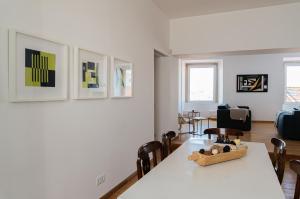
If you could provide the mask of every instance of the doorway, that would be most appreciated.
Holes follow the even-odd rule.
[[[179,92],[179,61],[177,57],[167,56],[155,50],[154,53],[154,136],[155,140],[161,140],[161,135],[169,131],[177,131],[177,120]]]

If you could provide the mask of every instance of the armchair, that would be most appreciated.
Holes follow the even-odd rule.
[[[227,104],[223,105],[219,105],[218,107],[217,114],[217,127],[220,128],[230,128],[237,129],[245,131],[250,131],[251,129],[251,110],[249,110],[249,114],[247,116],[245,121],[241,120],[232,119],[230,115],[230,106]],[[247,106],[238,106],[238,108],[249,109],[249,107]]]
[[[285,139],[289,139],[300,140],[300,110],[295,110],[292,112],[282,112],[278,115],[276,125],[278,133]]]
[[[182,125],[187,124],[189,125],[189,129],[191,124],[193,127],[193,133],[195,130],[195,122],[192,118],[188,117],[184,117],[182,114],[178,113],[178,121],[179,127],[178,129],[181,133],[182,127]]]

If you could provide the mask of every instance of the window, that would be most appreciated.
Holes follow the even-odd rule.
[[[296,102],[300,102],[300,63],[286,63],[285,66],[286,73],[285,94],[285,102],[292,103]]]
[[[216,101],[217,85],[217,74],[216,68],[217,70],[217,65],[208,63],[209,64],[202,63],[200,64],[189,64],[186,66],[187,70],[187,97],[188,101],[202,101],[211,102]]]

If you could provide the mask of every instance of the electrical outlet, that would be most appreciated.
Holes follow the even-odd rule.
[[[96,185],[99,186],[105,182],[105,175],[99,175],[101,176],[97,176],[96,179]]]

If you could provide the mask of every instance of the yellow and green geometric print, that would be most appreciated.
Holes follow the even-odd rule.
[[[82,62],[82,88],[99,88],[99,76],[98,78],[99,70],[99,63],[91,62]]]
[[[55,77],[56,59],[56,55],[51,53],[45,52],[29,49],[25,48],[25,86],[32,87],[55,87]]]

